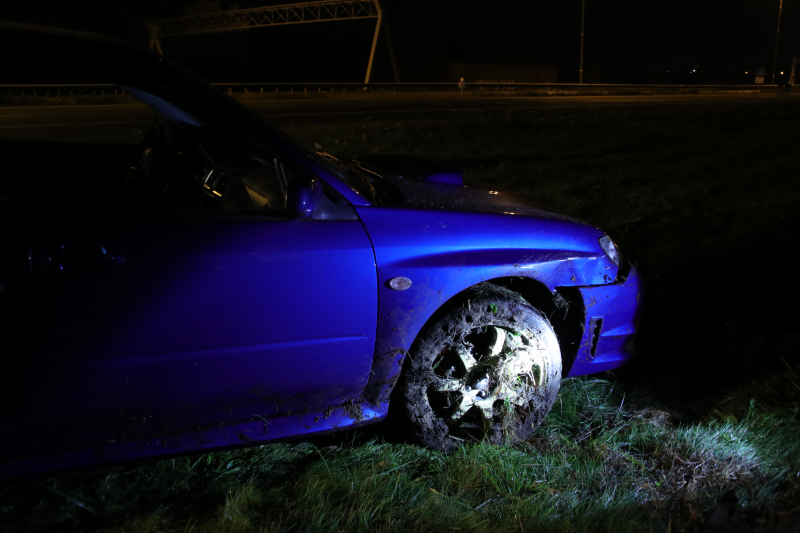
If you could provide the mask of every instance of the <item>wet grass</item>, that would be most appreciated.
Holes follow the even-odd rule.
[[[4,531],[55,531],[174,532],[305,531],[667,531],[697,531],[724,492],[733,491],[740,500],[736,522],[752,531],[795,531],[800,500],[797,407],[756,401],[729,409],[722,398],[716,412],[690,424],[675,422],[682,413],[653,406],[653,398],[630,396],[618,384],[593,378],[567,380],[552,414],[530,442],[513,448],[473,445],[446,455],[401,442],[387,442],[374,435],[349,433],[337,439],[267,445],[248,449],[172,459],[16,484],[3,489]],[[772,387],[797,388],[800,384],[796,370],[772,382]],[[754,390],[739,390],[741,397],[751,396]]]
[[[392,123],[371,120],[334,124],[292,123],[284,125],[305,143],[345,157],[377,152],[407,153],[442,160],[464,168],[467,181],[481,181],[537,197],[606,229],[643,272],[647,284],[637,362],[613,374],[567,380],[551,414],[530,442],[511,448],[475,445],[450,454],[433,453],[384,434],[391,426],[317,439],[147,462],[0,486],[0,531],[219,532],[280,531],[527,531],[580,532],[700,531],[719,498],[730,490],[739,500],[732,522],[746,531],[800,531],[800,344],[795,327],[799,317],[791,297],[800,215],[800,181],[798,175],[800,104],[776,98],[775,102],[722,106],[592,109],[565,112],[455,113],[447,119]]]

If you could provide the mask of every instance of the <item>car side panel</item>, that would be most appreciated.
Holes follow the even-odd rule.
[[[399,373],[402,360],[422,327],[434,312],[455,295],[482,281],[509,276],[522,276],[536,279],[552,290],[561,285],[590,285],[610,283],[616,274],[616,268],[600,250],[596,240],[603,233],[593,227],[553,220],[541,220],[524,217],[444,211],[436,212],[398,208],[358,207],[358,211],[372,240],[377,260],[379,291],[378,340],[375,365],[365,396],[368,401],[388,401],[387,395]],[[388,287],[388,281],[399,276],[410,278],[413,284],[409,290],[397,291]]]
[[[187,430],[235,423],[244,419],[278,416],[292,411],[322,408],[360,397],[368,378],[374,350],[377,307],[374,254],[360,221],[280,221],[213,218],[141,220],[91,219],[80,221],[39,221],[0,235],[14,283],[9,293],[17,314],[6,325],[6,349],[12,349],[20,368],[21,406],[21,448],[26,455],[155,435],[172,435]],[[31,270],[24,260],[30,249],[56,250],[64,243],[100,243],[124,262],[89,271]]]

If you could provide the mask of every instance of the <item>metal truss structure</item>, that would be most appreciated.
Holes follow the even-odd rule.
[[[377,22],[366,75],[365,83],[369,83],[382,17],[382,11],[378,0],[322,0],[318,1],[211,13],[145,22],[150,32],[150,47],[163,54],[158,37],[245,30],[271,26],[317,22],[377,18]]]

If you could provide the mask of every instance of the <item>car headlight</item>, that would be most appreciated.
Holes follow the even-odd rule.
[[[599,238],[599,243],[601,247],[607,256],[615,265],[615,266],[619,267],[622,261],[622,257],[618,247],[607,235],[605,235]]]

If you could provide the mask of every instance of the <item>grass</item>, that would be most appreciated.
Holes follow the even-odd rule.
[[[694,424],[675,425],[672,413],[650,406],[651,398],[630,398],[612,382],[593,378],[567,380],[554,411],[530,442],[514,448],[472,445],[447,455],[406,444],[352,435],[353,441],[283,443],[68,475],[40,482],[22,482],[3,493],[6,531],[69,530],[131,532],[160,531],[451,531],[676,531],[696,529],[724,491],[734,490],[741,501],[739,522],[759,531],[794,531],[797,527],[790,514],[800,498],[796,476],[799,468],[796,412],[754,402],[744,410],[710,417]],[[796,372],[785,378],[781,386],[798,387],[800,381]]]
[[[566,380],[552,413],[530,441],[512,448],[472,445],[448,455],[429,451],[383,434],[376,428],[318,439],[138,463],[0,486],[0,531],[208,532],[313,531],[509,531],[582,532],[699,531],[721,495],[733,491],[739,500],[733,522],[751,532],[800,532],[800,342],[795,331],[799,311],[783,304],[791,300],[800,206],[800,181],[797,177],[800,104],[777,99],[754,104],[516,112],[455,112],[446,119],[397,123],[374,120],[323,124],[291,122],[284,125],[306,144],[346,157],[375,152],[410,153],[462,166],[467,180],[487,182],[536,197],[604,228],[637,263],[647,282],[637,362],[613,374]]]

